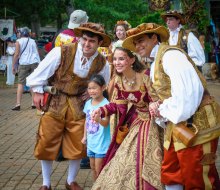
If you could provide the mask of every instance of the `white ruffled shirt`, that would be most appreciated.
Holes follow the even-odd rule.
[[[177,50],[168,50],[164,55],[162,59],[163,68],[165,73],[170,77],[171,83],[171,97],[165,99],[159,107],[160,114],[163,118],[172,122],[176,124],[182,121],[185,121],[191,117],[195,112],[198,108],[202,99],[203,94],[204,90],[203,86],[195,70],[192,65],[188,60],[186,56],[181,52]],[[154,81],[154,72],[155,62],[153,62],[151,67],[151,71],[150,75],[153,83]]]
[[[26,82],[27,86],[30,86],[33,90],[33,92],[43,93],[43,86],[47,85],[48,83],[48,78],[50,78],[55,72],[58,68],[60,64],[61,60],[61,47],[54,47],[40,63],[33,73],[26,78]],[[75,57],[74,62],[75,60],[74,68],[73,72],[79,76],[83,78],[87,76],[90,68],[94,59],[98,56],[98,51],[96,51],[94,55],[89,58],[85,64],[82,64],[82,60],[83,55],[82,48],[80,44],[78,44],[78,46]],[[106,64],[99,74],[103,76],[106,82],[107,85],[110,79],[110,71],[109,64],[107,61]]]
[[[205,56],[204,51],[199,40],[197,38],[191,31],[188,35],[187,46],[188,50],[188,54],[197,66],[202,66],[205,62]],[[173,31],[169,30],[170,34],[169,43],[171,45],[177,45],[178,40],[178,36],[179,32],[182,27],[181,24],[177,29]]]

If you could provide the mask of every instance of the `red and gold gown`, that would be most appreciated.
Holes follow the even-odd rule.
[[[104,160],[104,166],[99,176],[93,186],[91,190],[111,190],[115,189],[138,190],[147,190],[162,189],[164,188],[160,181],[161,166],[162,158],[162,143],[163,131],[151,120],[148,107],[151,100],[148,90],[150,87],[150,80],[148,74],[147,76],[144,71],[142,74],[143,80],[139,90],[134,90],[128,91],[123,88],[122,80],[120,76],[116,76],[115,81],[115,89],[113,95],[113,101],[107,105],[101,108],[102,112],[102,117],[114,114],[116,115],[115,120],[117,124],[115,126],[111,144]],[[116,137],[119,126],[124,124],[127,123],[129,127],[129,132],[120,146],[116,142]]]

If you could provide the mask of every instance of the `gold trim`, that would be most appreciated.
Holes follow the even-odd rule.
[[[163,145],[166,150],[168,150],[170,146],[171,142],[167,140],[165,140]]]
[[[216,127],[209,128],[198,132],[197,136],[206,135],[208,134],[206,133],[210,133],[215,132],[215,134],[217,130],[220,137],[220,124],[217,125],[216,126]]]
[[[115,100],[114,103],[119,104],[127,104],[129,102],[126,100]]]
[[[209,132],[209,134],[201,135],[199,137],[198,133],[195,139],[195,141],[192,146],[192,147],[197,145],[206,143],[210,141],[219,137],[220,135],[220,131],[215,132],[210,134]],[[186,146],[182,143],[178,142],[174,142],[175,151],[176,151],[186,148]],[[169,148],[170,142],[168,141],[164,143],[164,147],[167,148]]]
[[[142,189],[142,176],[143,162],[143,147],[142,143],[140,143],[140,148],[139,146],[140,152],[140,153],[139,157],[140,155],[139,163],[140,161],[139,168],[139,188]],[[143,141],[143,134],[145,130],[142,129],[144,128],[142,128],[140,136],[140,142],[144,142]]]
[[[210,169],[210,165],[203,165],[203,178],[205,186],[205,190],[209,190],[212,189],[212,185],[209,179],[208,174]],[[203,154],[206,154],[211,152],[211,144],[210,142],[208,143],[203,144]]]
[[[209,125],[209,126],[213,127],[211,126],[216,126],[217,122],[216,118],[217,119],[216,117],[213,117],[213,110],[212,105],[207,105],[209,106],[205,106],[205,110],[206,112]]]

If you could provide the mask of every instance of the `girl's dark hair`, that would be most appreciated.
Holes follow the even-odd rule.
[[[145,65],[144,65],[140,62],[135,54],[134,54],[129,50],[125,48],[121,47],[116,47],[116,48],[114,52],[117,50],[119,50],[123,51],[131,58],[135,58],[135,63],[134,61],[132,69],[135,71],[139,73],[141,72],[145,69],[146,69]]]
[[[102,87],[103,86],[106,84],[104,77],[98,74],[95,74],[94,76],[93,74],[89,81],[90,82],[94,82],[100,86]]]
[[[98,42],[102,41],[103,39],[103,37],[102,36],[92,32],[88,31],[82,31],[82,35],[85,35],[92,38],[96,36],[98,37]]]
[[[103,87],[106,83],[104,77],[98,74],[95,74],[94,76],[93,74],[89,81],[90,82],[94,82],[101,87]],[[108,98],[108,94],[106,90],[103,91],[103,95],[107,100]]]

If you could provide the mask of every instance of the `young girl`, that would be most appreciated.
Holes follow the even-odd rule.
[[[104,158],[109,146],[110,142],[110,132],[109,119],[108,117],[104,118],[98,120],[98,123],[93,123],[91,120],[91,116],[90,114],[96,109],[109,103],[109,101],[103,96],[103,92],[105,89],[105,82],[104,78],[100,75],[96,75],[92,76],[88,84],[88,92],[91,98],[87,101],[83,110],[86,115],[86,120],[85,125],[84,136],[82,140],[83,144],[87,143],[87,156],[89,157],[90,161],[90,166],[93,172],[94,181],[97,178],[102,166],[103,158]]]

